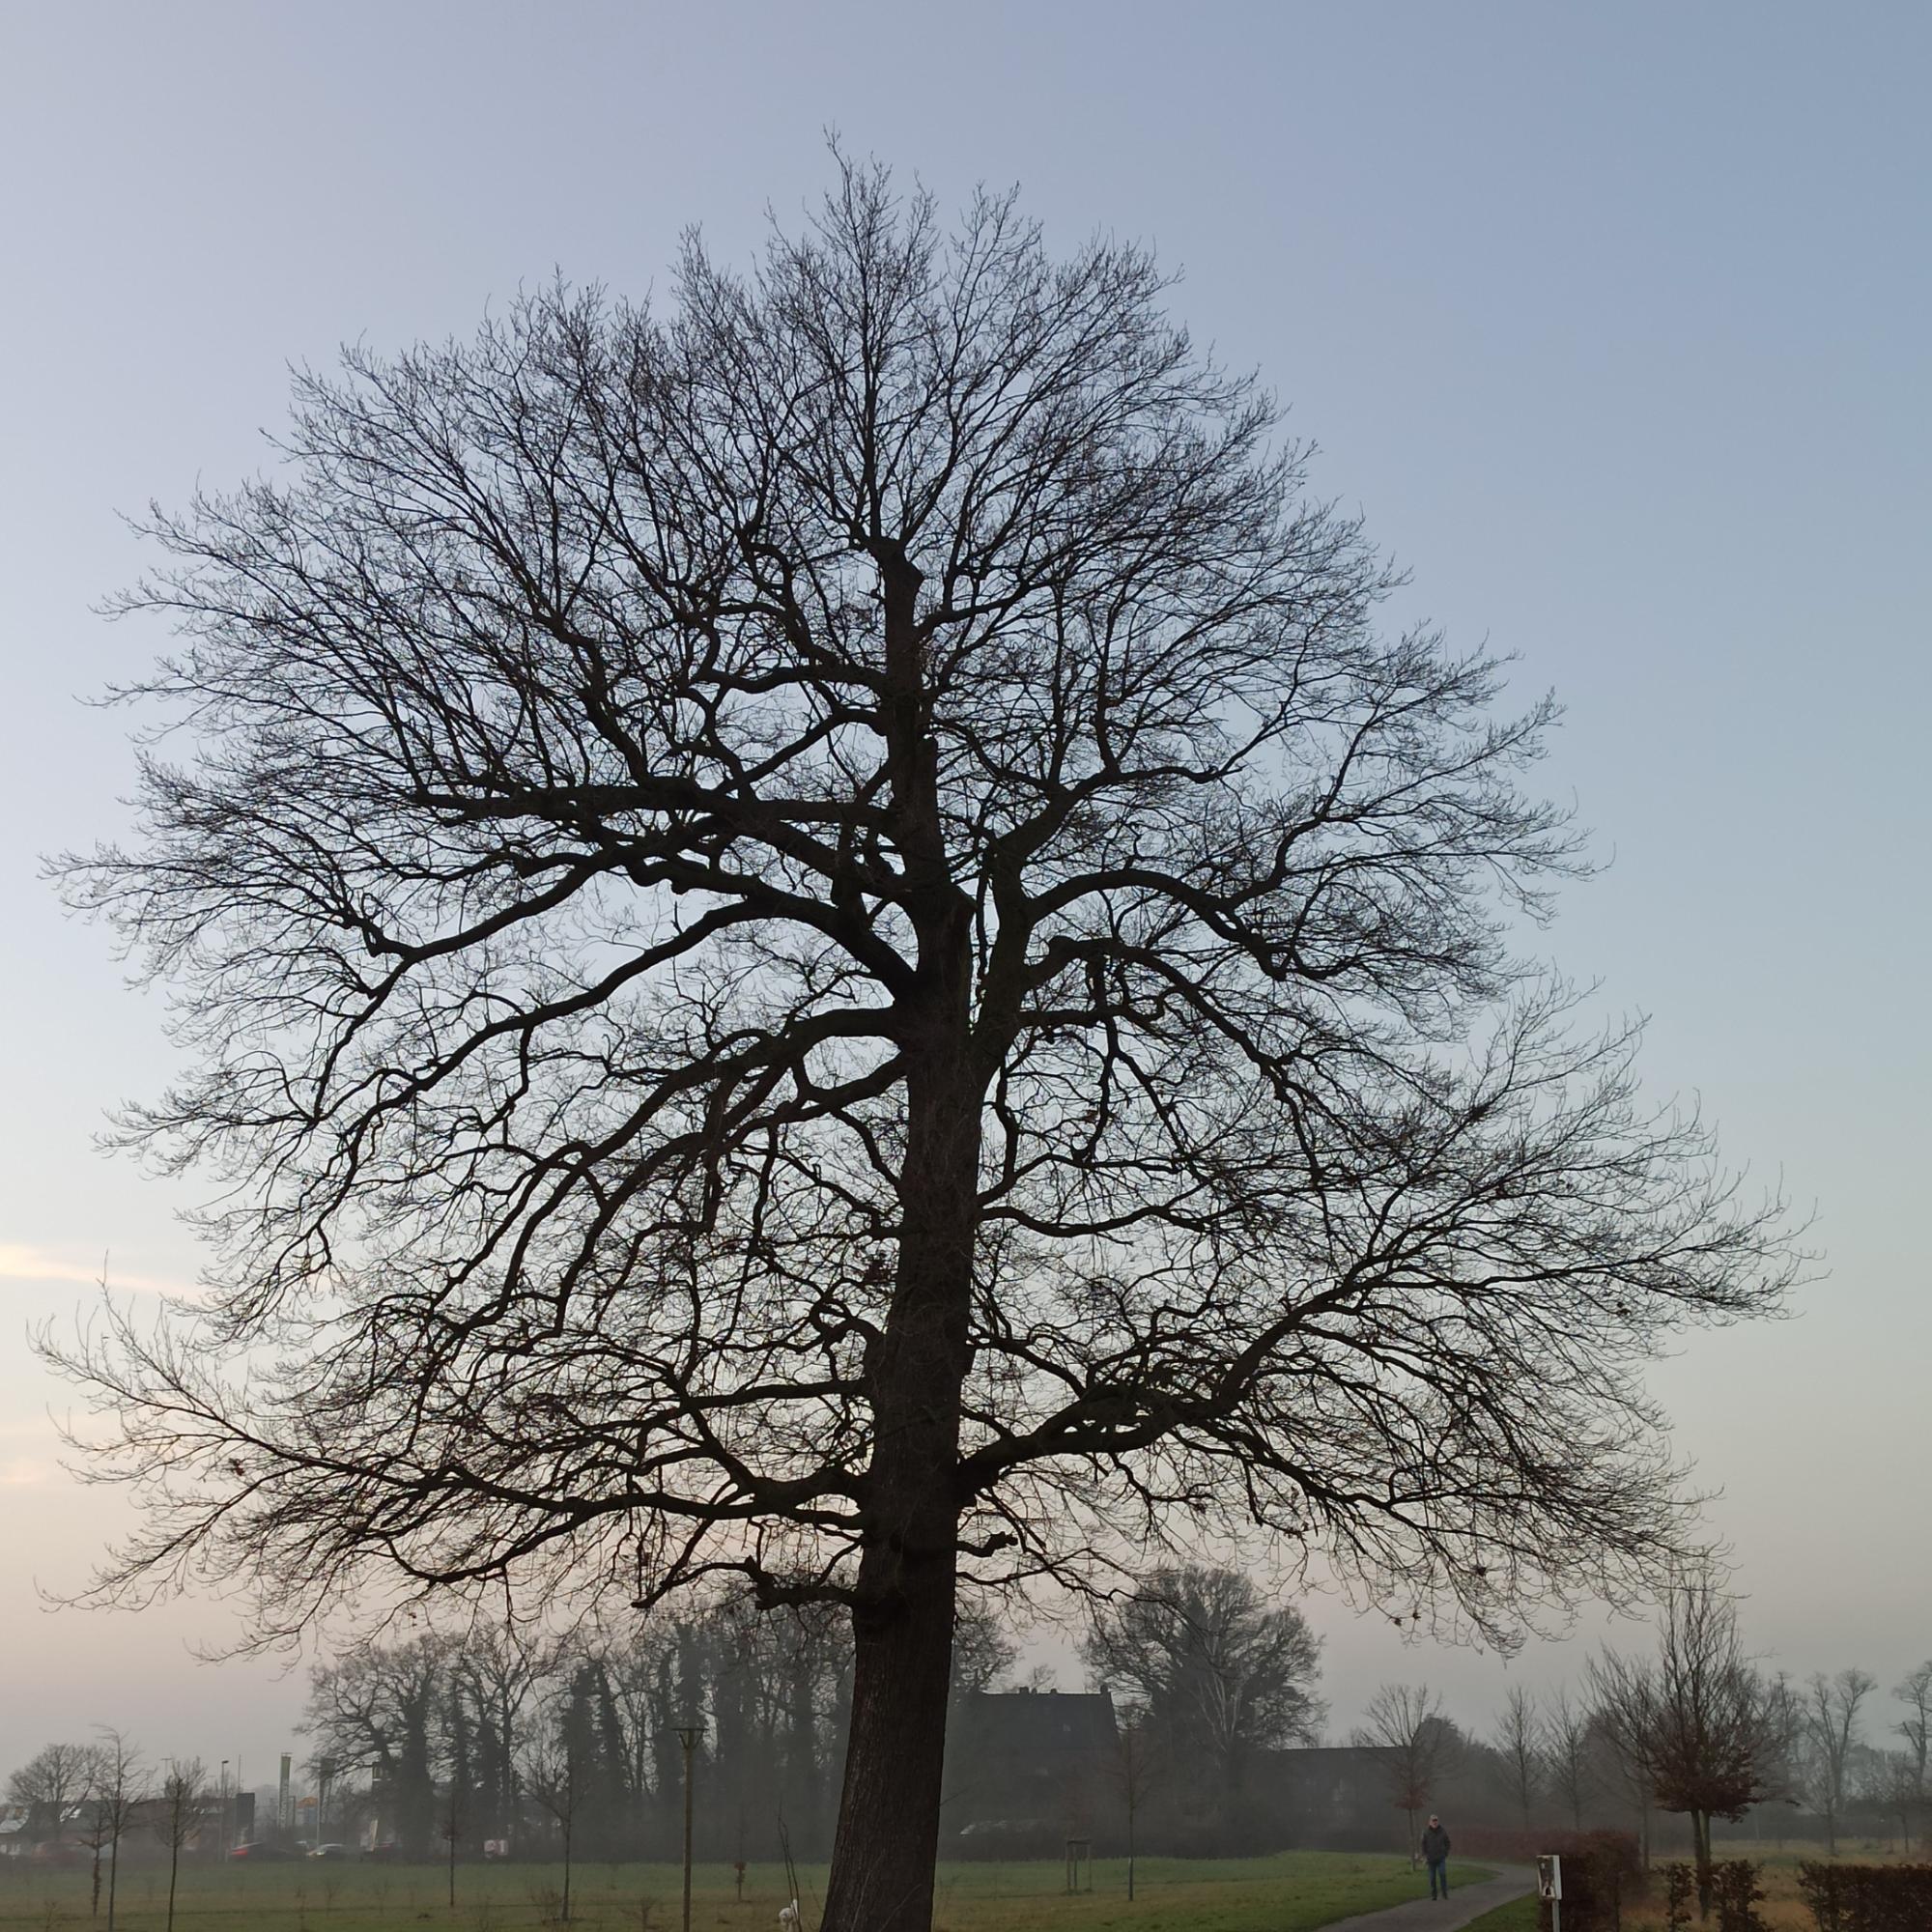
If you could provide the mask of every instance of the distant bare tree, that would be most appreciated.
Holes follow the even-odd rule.
[[[1372,1696],[1362,1724],[1351,1734],[1354,1745],[1379,1750],[1392,1804],[1406,1815],[1408,1853],[1411,1863],[1417,1859],[1418,1819],[1428,1811],[1435,1787],[1460,1751],[1460,1736],[1444,1715],[1439,1696],[1425,1685],[1384,1685]]]
[[[1529,1831],[1534,1804],[1545,1782],[1544,1727],[1532,1693],[1520,1685],[1510,1688],[1491,1742],[1503,1770],[1505,1780],[1524,1832]]]
[[[71,1813],[91,1788],[95,1766],[92,1748],[83,1745],[54,1743],[45,1746],[9,1776],[8,1793],[12,1802],[27,1810],[26,1830],[35,1838],[59,1838]]]
[[[1590,1712],[1576,1702],[1567,1687],[1558,1690],[1546,1706],[1540,1732],[1540,1756],[1552,1793],[1564,1808],[1573,1830],[1581,1831],[1585,1804],[1595,1780],[1592,1765],[1593,1731]]]
[[[1112,1780],[1122,1800],[1125,1821],[1128,1902],[1133,1902],[1136,1892],[1137,1821],[1159,1770],[1160,1753],[1145,1706],[1130,1703],[1117,1706],[1117,1730]]]
[[[540,1733],[526,1749],[522,1774],[522,1784],[540,1808],[553,1820],[558,1834],[562,1857],[561,1923],[571,1921],[573,1854],[576,1821],[587,1795],[586,1768],[579,1760],[559,1713],[553,1713]]]
[[[94,1849],[94,1901],[98,1910],[100,1854],[104,1848],[109,1860],[107,1932],[115,1932],[120,1848],[146,1802],[145,1770],[137,1751],[120,1730],[104,1726],[94,1749],[94,1769],[88,1842]]]
[[[1210,1767],[1229,1792],[1239,1783],[1244,1760],[1256,1748],[1315,1740],[1323,1710],[1313,1690],[1320,1666],[1320,1644],[1301,1612],[1293,1604],[1270,1605],[1255,1581],[1237,1570],[1189,1566],[1153,1573],[1122,1601],[1095,1605],[1082,1650],[1085,1662],[1102,1685],[1122,1689],[1160,1736],[1163,1748],[1177,1766],[1190,1761]]]
[[[1595,1703],[1588,1712],[1591,1761],[1602,1783],[1627,1803],[1634,1818],[1644,1868],[1649,1870],[1652,1861],[1652,1815],[1657,1800],[1648,1763],[1637,1751],[1635,1740],[1619,1732]]]
[[[956,1612],[951,1675],[952,1695],[987,1690],[1012,1669],[1019,1654],[1018,1647],[990,1605],[962,1594]]]
[[[150,1812],[153,1830],[169,1851],[169,1873],[165,1932],[173,1932],[181,1854],[206,1827],[212,1802],[205,1764],[197,1758],[168,1760]]]
[[[1783,1788],[1794,1715],[1782,1687],[1756,1668],[1741,1649],[1735,1606],[1710,1573],[1699,1573],[1668,1592],[1656,1658],[1637,1662],[1607,1651],[1591,1662],[1590,1674],[1597,1717],[1619,1755],[1642,1779],[1660,1807],[1690,1818],[1697,1873],[1700,1916],[1708,1917],[1711,1898],[1711,1821],[1740,1818],[1748,1807]]]
[[[419,1860],[432,1854],[436,1833],[433,1740],[437,1711],[456,1656],[451,1639],[429,1634],[400,1644],[364,1643],[352,1646],[334,1662],[314,1668],[302,1728],[337,1772],[365,1768],[382,1779],[391,1795],[397,1837],[407,1857]]]
[[[1829,1856],[1835,1856],[1837,1832],[1848,1793],[1848,1774],[1861,1742],[1860,1714],[1865,1699],[1876,1687],[1876,1679],[1860,1669],[1847,1668],[1831,1677],[1816,1672],[1808,1681],[1799,1706],[1800,1728],[1805,1749],[1812,1801],[1826,1821]]]
[[[466,1634],[454,1667],[489,1726],[497,1764],[499,1809],[496,1834],[508,1841],[517,1837],[518,1789],[523,1754],[525,1714],[544,1678],[556,1662],[556,1645],[538,1631],[509,1619],[476,1620]]]
[[[221,1178],[211,1296],[151,1328],[111,1311],[61,1359],[107,1418],[94,1463],[149,1506],[101,1587],[133,1599],[190,1576],[249,1581],[260,1641],[290,1638],[367,1583],[650,1603],[718,1572],[848,1610],[854,1656],[841,1814],[824,1915],[832,1932],[900,1932],[928,1925],[957,1589],[1037,1577],[1086,1585],[1184,1514],[1207,1533],[1267,1533],[1389,1589],[1452,1596],[1484,1631],[1512,1629],[1524,1601],[1645,1587],[1682,1535],[1644,1364],[1675,1331],[1764,1310],[1789,1271],[1776,1222],[1734,1195],[1698,1123],[1640,1098],[1632,1031],[1579,1032],[1574,998],[1507,939],[1579,865],[1570,823],[1528,781],[1554,708],[1501,712],[1499,665],[1380,619],[1394,579],[1352,519],[1316,497],[1269,396],[1204,355],[1165,311],[1166,276],[1142,248],[1099,239],[1058,260],[1009,195],[977,195],[954,231],[878,168],[844,164],[811,223],[735,273],[691,243],[663,314],[555,287],[514,303],[473,339],[301,377],[281,473],[150,523],[169,565],[128,599],[184,635],[137,695],[184,721],[177,756],[144,759],[138,838],[67,873],[169,988],[192,1069],[127,1125],[128,1143]]]
[[[1931,1792],[1928,1787],[1928,1747],[1932,1747],[1932,1660],[1918,1664],[1894,1690],[1892,1695],[1906,1706],[1906,1715],[1893,1729],[1905,1744],[1905,1757],[1911,1769],[1915,1793],[1915,1816],[1921,1838],[1925,1832],[1924,1819]]]

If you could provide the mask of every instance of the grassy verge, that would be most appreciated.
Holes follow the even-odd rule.
[[[1539,1922],[1538,1918],[1539,1901],[1533,1894],[1511,1901],[1472,1921],[1464,1932],[1535,1932]]]
[[[1141,1860],[1134,1902],[1126,1901],[1124,1861],[1098,1861],[1092,1890],[1068,1896],[1059,1861],[953,1863],[939,1868],[935,1932],[1305,1932],[1419,1895],[1420,1877],[1400,1858],[1300,1851],[1249,1860]],[[384,1866],[344,1862],[195,1868],[183,1873],[175,1932],[413,1932],[424,1924],[467,1932],[531,1932],[560,1923],[562,1868],[537,1865],[459,1866],[456,1906],[448,1905],[446,1873],[433,1866]],[[678,1932],[682,1877],[674,1865],[595,1864],[573,1869],[571,1925],[575,1932]],[[9,1932],[103,1932],[105,1918],[90,1920],[87,1872],[17,1868],[0,1871],[0,1927]],[[710,1864],[695,1872],[693,1932],[772,1932],[787,1890],[781,1866],[748,1866],[741,1897],[729,1868]],[[160,1932],[165,1922],[166,1870],[143,1863],[123,1872],[116,1932]],[[809,1926],[824,1889],[823,1866],[800,1871]]]

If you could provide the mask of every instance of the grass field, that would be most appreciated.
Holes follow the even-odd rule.
[[[961,1863],[940,1867],[935,1926],[950,1932],[1301,1932],[1418,1895],[1421,1878],[1400,1858],[1309,1852],[1230,1861],[1141,1860],[1135,1903],[1126,1902],[1124,1861],[1098,1861],[1093,1891],[1068,1897],[1058,1861]],[[558,1923],[562,1871],[555,1865],[460,1866],[453,1911],[440,1868],[343,1863],[184,1869],[176,1913],[176,1932],[412,1932],[420,1925],[459,1928],[459,1932],[512,1932]],[[590,1932],[678,1932],[681,1876],[673,1866],[586,1864],[573,1870],[571,1924]],[[786,1894],[781,1866],[749,1866],[740,1902],[728,1868],[699,1866],[694,1885],[693,1932],[772,1932]],[[87,1872],[0,1868],[0,1927],[72,1932],[89,1925]],[[160,1932],[165,1915],[166,1870],[144,1863],[123,1871],[116,1932]],[[823,1892],[823,1866],[801,1870],[808,1926]]]
[[[1539,1921],[1539,1901],[1533,1894],[1514,1900],[1471,1921],[1465,1932],[1537,1932]]]

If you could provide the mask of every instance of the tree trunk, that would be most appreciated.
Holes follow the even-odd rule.
[[[935,1079],[910,1079],[898,1271],[892,1310],[868,1368],[876,1443],[865,1490],[867,1521],[853,1610],[854,1678],[848,1750],[822,1932],[925,1932],[930,1923],[953,1632],[959,1503],[955,1489],[962,1382],[966,1372],[980,1137],[980,1090],[961,1055]]]
[[[1700,1920],[1709,1918],[1713,1898],[1713,1886],[1711,1823],[1709,1813],[1693,1810],[1690,1814],[1699,1916]]]

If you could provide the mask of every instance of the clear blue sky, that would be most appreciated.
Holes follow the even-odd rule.
[[[1100,227],[1151,240],[1186,276],[1176,306],[1234,362],[1259,364],[1325,452],[1317,473],[1415,573],[1407,606],[1517,657],[1522,692],[1553,686],[1571,707],[1548,775],[1598,831],[1608,876],[1572,894],[1548,945],[1562,965],[1655,1018],[1647,1070],[1657,1091],[1700,1094],[1733,1156],[1812,1205],[1833,1273],[1782,1326],[1701,1345],[1660,1376],[1737,1551],[1751,1638],[1794,1671],[1863,1663],[1888,1683],[1932,1649],[1932,1562],[1923,1476],[1932,1310],[1925,1255],[1928,608],[1932,12],[1919,5],[350,5],[74,4],[0,10],[5,433],[0,439],[0,1428],[2,1760],[94,1719],[129,1723],[154,1748],[269,1761],[298,1698],[262,1672],[197,1672],[181,1644],[229,1612],[197,1605],[139,1623],[41,1613],[32,1582],[72,1583],[114,1511],[54,1473],[25,1322],[71,1306],[106,1248],[123,1283],[191,1279],[196,1258],[170,1214],[183,1197],[90,1151],[104,1106],[165,1076],[156,1001],[124,991],[100,932],[65,922],[36,876],[37,854],[114,831],[128,772],[124,722],[73,702],[156,648],[152,629],[102,626],[87,607],[138,566],[115,514],[253,468],[283,408],[286,362],[469,329],[486,303],[556,269],[637,295],[661,282],[679,229],[696,221],[725,254],[753,247],[768,202],[790,213],[825,180],[824,128],[956,198],[976,181],[1013,182],[1063,241]],[[1466,1720],[1484,1719],[1503,1679],[1494,1660],[1417,1650],[1326,1606],[1330,1695],[1345,1724],[1378,1677],[1430,1675]],[[1539,1684],[1576,1666],[1574,1647],[1516,1666]]]

